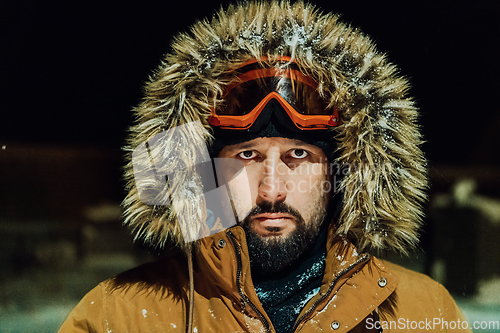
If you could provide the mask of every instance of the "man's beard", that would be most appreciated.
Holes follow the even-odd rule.
[[[282,202],[278,203],[272,203],[266,201],[254,207],[243,221],[242,226],[245,230],[252,269],[256,269],[264,273],[275,273],[283,270],[290,266],[300,258],[314,243],[327,214],[325,207],[319,201],[315,206],[316,208],[307,223],[296,209]],[[264,237],[254,231],[251,227],[251,218],[256,215],[264,213],[282,213],[289,214],[295,217],[296,228],[285,237],[274,236]]]

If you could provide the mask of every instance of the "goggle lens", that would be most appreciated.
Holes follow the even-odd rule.
[[[239,75],[234,83],[228,86],[223,97],[224,102],[213,111],[210,120],[211,125],[236,129],[246,129],[251,126],[270,99],[275,98],[281,103],[289,116],[298,128],[305,129],[324,129],[338,124],[337,110],[333,108],[328,108],[323,98],[318,94],[316,82],[295,69],[260,68]]]

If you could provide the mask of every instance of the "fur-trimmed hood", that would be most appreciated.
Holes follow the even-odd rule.
[[[207,214],[200,208],[200,202],[192,202],[192,194],[200,190],[193,175],[168,179],[170,188],[184,196],[185,202],[174,209],[168,205],[157,205],[139,197],[139,188],[149,185],[139,182],[138,172],[141,168],[148,172],[146,165],[134,165],[133,156],[146,144],[144,154],[159,162],[167,175],[186,165],[194,165],[203,159],[203,147],[194,146],[188,148],[182,143],[198,137],[209,146],[212,141],[212,130],[208,122],[211,107],[219,103],[226,80],[225,74],[252,58],[290,56],[305,74],[314,78],[319,84],[319,90],[339,111],[342,124],[328,135],[335,136],[338,146],[337,163],[350,167],[350,172],[341,180],[344,190],[343,207],[338,220],[337,234],[347,234],[361,250],[388,248],[404,252],[418,241],[418,231],[422,218],[421,204],[425,199],[424,191],[427,186],[425,160],[419,147],[421,139],[416,120],[418,112],[411,98],[407,96],[408,82],[375,46],[369,37],[341,22],[336,15],[323,13],[313,6],[299,2],[256,2],[248,1],[219,11],[212,19],[196,22],[187,33],[179,34],[174,40],[171,53],[167,55],[145,88],[144,101],[134,109],[137,121],[130,131],[125,172],[128,194],[123,203],[125,210],[125,223],[133,229],[135,237],[160,248],[170,244],[186,248],[178,216],[189,220],[189,233],[197,235]],[[168,129],[186,128],[174,135]],[[198,121],[201,127],[188,127]],[[168,160],[175,155],[175,161]]]

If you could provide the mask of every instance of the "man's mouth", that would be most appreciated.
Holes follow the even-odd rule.
[[[262,214],[254,215],[253,220],[258,220],[259,222],[274,223],[278,223],[278,221],[287,220],[291,219],[292,221],[294,218],[292,215],[284,213],[264,213]]]
[[[260,234],[266,235],[267,234],[275,234],[285,230],[286,229],[295,229],[295,219],[292,215],[284,213],[264,213],[256,215],[252,218],[252,222],[254,230]]]

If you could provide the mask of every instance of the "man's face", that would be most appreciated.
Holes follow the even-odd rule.
[[[259,265],[263,271],[279,271],[292,263],[313,243],[325,218],[329,195],[326,190],[330,188],[326,157],[320,148],[297,140],[282,138],[259,138],[231,146],[226,146],[218,156],[222,158],[236,158],[244,163],[248,181],[236,177],[229,185],[237,216],[246,217],[239,222],[245,229],[252,263]]]

